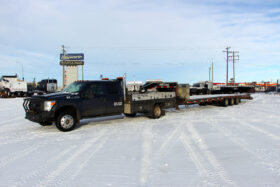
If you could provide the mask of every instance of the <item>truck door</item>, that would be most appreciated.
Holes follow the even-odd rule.
[[[89,85],[88,85],[83,95],[84,95],[82,99],[82,115],[85,117],[91,117],[103,115],[106,109],[106,98],[103,85],[99,83],[93,83]]]
[[[119,114],[123,113],[123,106],[124,108],[123,101],[123,96],[120,84],[119,82],[106,82],[108,83],[104,84],[106,92],[107,97],[106,100],[107,101],[106,103],[107,107],[106,112],[108,114]]]

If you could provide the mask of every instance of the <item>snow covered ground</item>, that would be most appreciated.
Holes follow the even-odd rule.
[[[171,110],[162,118],[154,120],[141,116],[134,118],[125,118],[121,116],[83,120],[82,125],[73,131],[66,133],[58,131],[55,126],[44,127],[24,119],[24,111],[22,107],[22,99],[0,99],[0,186],[118,186],[122,187],[141,186],[183,186],[279,186],[280,182],[280,96],[259,94],[254,94],[254,100],[244,101],[238,105],[228,107],[206,106],[194,106],[183,108],[179,111]]]

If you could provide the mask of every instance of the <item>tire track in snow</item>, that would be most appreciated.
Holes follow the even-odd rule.
[[[179,125],[167,135],[167,139],[163,142],[158,150],[155,154],[155,158],[158,158],[163,157],[167,154],[168,154],[170,150],[176,142],[174,142],[174,140],[177,136],[178,138],[178,134],[182,125]]]
[[[199,134],[193,126],[193,124],[191,123],[187,126],[186,126],[191,135],[192,139],[197,143],[200,150],[204,156],[209,162],[212,166],[217,176],[219,176],[220,179],[225,182],[226,186],[237,186],[229,177],[227,173],[220,163],[218,161],[214,155],[209,149],[203,138]]]
[[[103,148],[104,145],[107,141],[109,137],[108,135],[107,137],[103,138],[96,147],[92,150],[90,154],[86,156],[86,157],[83,161],[78,167],[79,168],[76,168],[74,173],[71,176],[69,182],[70,184],[66,185],[67,186],[69,185],[70,186],[72,181],[78,176],[79,176],[81,172],[84,168],[88,166],[88,162],[94,157],[97,152],[99,152],[100,149]],[[57,184],[60,186],[61,184],[62,183]]]
[[[101,138],[105,135],[108,130],[103,130],[94,138],[89,138],[89,141],[87,141],[75,152],[66,160],[59,165],[54,171],[46,175],[46,176],[43,180],[39,181],[39,183],[35,185],[36,187],[41,186],[58,186],[55,184],[61,183],[61,179],[58,178],[76,159],[82,154],[88,150]]]
[[[6,124],[8,123],[16,121],[20,121],[24,119],[21,115],[20,117],[14,117],[14,118],[3,121],[0,122],[0,128],[2,131],[2,127],[3,128],[10,125],[11,124]]]
[[[247,141],[239,135],[235,133],[234,133],[228,129],[225,128],[217,125],[213,125],[216,123],[211,123],[213,127],[220,132],[231,141],[240,147],[246,152],[247,152],[257,159],[261,161],[260,163],[266,167],[271,170],[278,175],[280,175],[280,162],[272,158],[268,155],[271,150],[270,151],[268,150],[258,151],[253,149],[253,146],[248,144],[248,141]]]
[[[13,185],[14,187],[21,186],[26,186],[29,181],[35,178],[39,178],[40,176],[44,176],[45,172],[50,166],[51,164],[55,163],[55,162],[60,160],[66,156],[64,155],[66,155],[76,147],[74,146],[71,147],[63,151],[58,154],[53,155],[53,157],[47,161],[42,165],[37,168],[36,170],[31,172],[32,173],[28,173],[24,176],[17,180],[19,181]]]
[[[151,166],[152,142],[153,137],[152,130],[152,124],[145,125],[142,135],[142,151],[140,175],[140,182],[141,186],[146,186],[149,174],[150,164]]]
[[[231,130],[230,129],[220,125],[217,125],[217,121],[211,120],[211,122],[206,122],[207,124],[211,123],[210,125],[219,131],[232,141],[234,143],[240,147],[245,151],[247,152],[260,161],[258,164],[260,164],[266,167],[274,172],[275,174],[280,175],[280,161],[278,160],[279,154],[278,152],[272,152],[272,149],[267,148],[266,144],[260,149],[254,149],[255,146],[248,143],[248,140],[244,139],[239,133],[235,133]],[[239,126],[237,125],[231,126],[234,128],[241,131],[245,130],[240,126],[248,124],[250,123],[244,121],[248,120],[249,119],[238,120],[234,119],[232,119],[236,121],[236,124],[242,124]],[[266,135],[270,136],[270,133],[269,133],[258,128],[257,131],[261,130],[261,133],[263,133]],[[250,129],[252,125],[249,125]],[[255,128],[252,129],[256,130]],[[260,146],[259,144],[256,145]],[[243,118],[238,118],[241,119]]]
[[[57,137],[59,136],[61,132],[45,132],[40,130],[36,130],[28,133],[23,133],[22,131],[20,132],[15,132],[11,137],[11,134],[8,134],[8,136],[2,136],[0,139],[1,142],[0,147],[4,145],[8,145],[18,143],[26,143],[26,142],[34,140],[34,139],[39,141],[40,140],[45,139],[43,138],[48,138],[49,140],[49,142],[56,141],[57,141],[57,138],[53,139],[53,137]]]
[[[42,147],[45,146],[45,142],[44,144],[34,145],[28,148],[21,151],[16,152],[1,158],[0,159],[0,169],[11,163],[12,163],[17,160],[22,158],[37,150]]]
[[[180,137],[179,137],[184,147],[191,159],[197,169],[199,176],[204,178],[203,181],[204,185],[216,185],[217,187],[218,183],[213,179],[213,175],[210,175],[211,173],[207,167],[206,169],[206,166],[202,157],[201,156],[201,155],[195,148],[192,144],[192,142],[190,138],[183,133],[181,133]],[[215,184],[212,184],[213,183]]]
[[[245,120],[242,120],[238,121],[238,123],[244,125],[242,126],[246,126],[262,134],[266,135],[266,136],[271,138],[275,140],[279,140],[278,141],[280,140],[280,136],[278,135],[276,135],[267,131],[264,130],[256,126],[252,125],[248,122],[245,121]]]
[[[270,116],[267,117],[269,118],[264,119],[266,118],[262,118],[262,122],[270,122],[265,124],[267,125],[270,126],[277,128],[280,128],[280,124],[278,122],[278,124],[276,123],[279,117],[279,114],[273,114],[272,116],[270,112]],[[260,116],[261,116],[264,114],[264,110],[263,112],[256,111],[254,107],[254,110],[248,109],[243,109],[242,107],[242,110],[245,110],[251,113],[255,113]],[[252,122],[258,122],[260,121],[256,119],[252,119]]]

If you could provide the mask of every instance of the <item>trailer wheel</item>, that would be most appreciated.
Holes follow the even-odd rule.
[[[52,122],[40,122],[39,124],[42,126],[48,126],[52,125]]]
[[[230,105],[234,105],[235,104],[235,100],[236,99],[232,98],[230,100]]]
[[[240,99],[238,98],[235,99],[235,103],[237,106],[240,102]]]
[[[58,115],[56,122],[56,127],[61,131],[65,132],[73,130],[75,127],[77,122],[77,118],[75,114],[71,110],[67,110],[62,112]]]
[[[229,104],[229,100],[228,99],[224,99],[223,104],[223,106],[227,107]]]
[[[156,119],[160,118],[160,117],[162,114],[162,109],[160,105],[155,105],[152,112],[152,118]]]

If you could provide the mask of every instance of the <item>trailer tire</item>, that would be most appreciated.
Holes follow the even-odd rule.
[[[156,104],[153,108],[152,112],[152,116],[150,116],[154,119],[157,119],[161,117],[162,113],[162,109],[160,105]]]
[[[229,101],[226,97],[226,99],[224,99],[223,104],[224,107],[227,107],[229,105]]]
[[[75,127],[77,122],[77,118],[74,112],[70,110],[65,110],[67,111],[62,111],[58,116],[56,120],[56,127],[61,131],[65,132],[73,130]]]
[[[240,102],[240,98],[236,98],[235,101],[235,105],[238,105]]]
[[[230,103],[228,104],[233,105],[235,104],[235,99],[234,98],[230,98]]]

